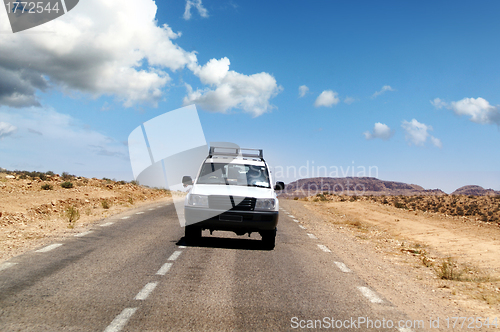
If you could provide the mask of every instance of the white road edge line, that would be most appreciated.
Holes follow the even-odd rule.
[[[59,247],[63,245],[64,244],[57,243],[56,244],[52,244],[45,247],[41,249],[34,251],[40,253],[44,253],[50,251]]]
[[[121,218],[122,220],[130,218],[130,216],[126,216]]]
[[[166,263],[157,271],[156,275],[164,275],[169,271],[173,264],[174,263]]]
[[[183,252],[181,251],[175,251],[168,259],[168,261],[173,261],[177,259],[180,255]]]
[[[361,286],[356,287],[359,289],[362,294],[363,295],[371,301],[369,302],[376,303],[383,303],[383,300],[378,297],[376,293],[367,287]]]
[[[76,237],[82,237],[92,233],[94,232],[90,230],[85,232],[80,233],[73,235]]]
[[[143,300],[147,299],[147,298],[156,287],[158,284],[158,282],[151,282],[147,284],[146,284],[140,292],[136,295],[135,300]]]
[[[177,246],[179,247],[177,248],[184,249],[187,247],[185,246],[180,245],[181,246]]]
[[[320,244],[316,245],[323,251],[329,253],[332,251],[327,247],[324,245]]]
[[[303,225],[298,225],[300,228],[305,230],[307,228],[303,226],[301,226]]]
[[[135,214],[143,214],[145,212],[140,211],[142,212],[138,212]]]
[[[308,233],[306,234],[310,237],[309,238],[313,239],[317,239],[317,238],[314,234]]]
[[[111,323],[104,331],[105,332],[117,332],[121,330],[127,323],[128,321],[138,308],[126,308],[117,316],[115,318]]]
[[[352,271],[342,262],[335,262],[337,261],[334,262],[337,267],[343,272],[345,273],[349,273]]]
[[[112,223],[114,222],[106,222],[108,223],[101,224],[100,227],[106,227],[114,224]]]
[[[0,264],[0,271],[2,271],[11,267],[19,263],[14,263],[6,262],[2,264]]]

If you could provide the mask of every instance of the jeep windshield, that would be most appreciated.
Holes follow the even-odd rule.
[[[199,184],[212,184],[229,185],[246,186],[270,188],[269,176],[267,168],[263,166],[243,164],[223,163],[205,163],[202,168],[196,183]]]

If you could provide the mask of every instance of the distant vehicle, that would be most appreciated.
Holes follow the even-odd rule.
[[[273,187],[272,176],[266,163],[261,149],[248,149],[211,146],[207,157],[202,164],[194,184],[191,176],[184,176],[182,182],[184,186],[193,185],[185,199],[184,209],[186,222],[185,233],[186,242],[194,242],[200,239],[202,235],[202,230],[210,230],[211,235],[214,230],[232,231],[239,235],[250,234],[254,232],[260,233],[264,246],[269,249],[274,249],[279,213],[279,204],[275,191],[284,189],[284,182],[279,182]]]

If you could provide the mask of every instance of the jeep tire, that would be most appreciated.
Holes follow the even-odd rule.
[[[185,239],[187,243],[193,243],[201,239],[202,235],[202,228],[196,225],[187,225],[189,226],[185,226]]]
[[[262,237],[262,242],[265,248],[270,250],[274,249],[275,245],[276,233],[276,228],[275,230],[265,231],[261,231],[260,233]]]

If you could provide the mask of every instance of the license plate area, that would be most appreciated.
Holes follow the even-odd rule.
[[[242,216],[236,215],[222,214],[220,215],[219,216],[219,220],[222,221],[240,222],[244,221],[243,220]]]

